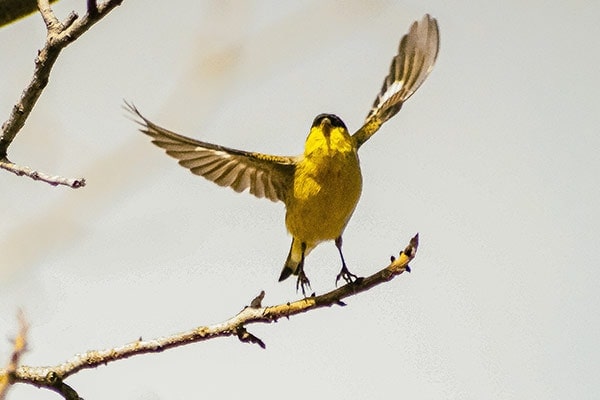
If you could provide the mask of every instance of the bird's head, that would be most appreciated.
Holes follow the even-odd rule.
[[[347,151],[351,145],[351,137],[343,121],[337,116],[333,114],[319,114],[314,120],[305,144],[305,155],[309,155],[318,149],[330,153],[332,150],[337,151]]]

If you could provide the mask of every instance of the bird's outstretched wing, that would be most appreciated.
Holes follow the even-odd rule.
[[[420,86],[425,80],[432,69],[437,58],[439,47],[439,33],[437,21],[427,14],[421,20],[413,23],[408,33],[401,38],[398,53],[392,60],[389,75],[385,78],[382,88],[373,105],[363,125],[353,136],[358,148],[376,132],[382,124],[392,117],[400,110],[402,105]]]
[[[139,112],[135,106],[126,102],[125,108],[139,118],[137,122],[141,125],[140,131],[151,137],[154,144],[166,150],[167,154],[179,160],[179,164],[187,168],[193,173],[201,176],[222,186],[229,186],[237,192],[241,192],[249,188],[250,193],[260,198],[265,197],[273,201],[285,201],[286,189],[292,186],[296,161],[294,157],[276,156],[238,150],[200,141],[177,134],[161,127],[148,120]]]

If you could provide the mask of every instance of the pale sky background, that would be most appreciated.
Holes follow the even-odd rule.
[[[348,300],[348,307],[319,310],[270,325],[248,326],[267,346],[266,351],[231,338],[191,345],[161,354],[141,356],[79,373],[67,380],[86,399],[284,398],[289,399],[598,399],[600,316],[599,238],[600,208],[600,112],[598,66],[600,62],[600,3],[595,1],[461,2],[431,1],[339,2],[219,1],[155,2],[128,0],[63,52],[31,117],[9,150],[11,160],[54,174],[86,178],[88,186],[78,190],[50,186],[0,171],[0,360],[8,360],[18,309],[22,307],[31,326],[26,365],[55,365],[85,350],[110,348],[142,337],[148,339],[228,319],[264,289],[266,305],[298,299],[293,281],[276,282],[291,241],[283,226],[284,206],[221,188],[186,171],[143,136],[121,108],[123,98],[134,102],[151,120],[180,133],[236,148],[289,155],[300,153],[314,115],[325,111],[339,115],[353,131],[359,127],[377,93],[399,41],[412,22],[428,12],[440,21],[441,47],[437,65],[425,84],[361,151],[364,185],[362,199],[344,235],[345,256],[352,271],[363,276],[378,270],[419,231],[422,242],[411,273]],[[41,18],[37,15],[0,29],[0,118],[3,122],[31,76],[35,54],[46,34]],[[308,257],[306,267],[315,292],[332,290],[340,262],[333,243],[320,246]],[[9,399],[57,399],[56,393],[19,384],[11,390]],[[72,8],[83,11],[84,1],[62,0],[54,8],[62,20]]]

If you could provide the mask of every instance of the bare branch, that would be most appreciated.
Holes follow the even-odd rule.
[[[23,382],[56,390],[56,382],[61,382],[65,379],[81,370],[94,368],[108,363],[142,354],[162,352],[172,348],[220,337],[235,336],[243,342],[253,343],[265,348],[264,342],[260,339],[247,331],[246,326],[257,323],[272,323],[283,317],[288,318],[294,315],[320,308],[343,304],[342,299],[366,291],[395,277],[410,269],[408,264],[415,257],[418,245],[418,234],[410,240],[409,244],[397,259],[392,257],[391,264],[369,277],[360,278],[356,281],[319,296],[312,296],[289,303],[266,307],[261,307],[258,299],[262,298],[262,294],[252,302],[259,307],[247,306],[235,316],[222,323],[209,326],[203,326],[173,335],[145,341],[141,338],[131,343],[116,348],[82,353],[63,363],[55,366],[41,367],[21,366],[14,372],[14,381]]]
[[[67,18],[63,24],[63,27],[66,29],[70,27],[77,19],[78,18],[78,14],[74,11],[71,11],[67,17]]]
[[[30,82],[21,95],[19,101],[15,104],[9,117],[2,125],[0,135],[0,159],[6,159],[8,148],[18,133],[22,129],[34,106],[48,82],[51,70],[63,48],[78,38],[94,24],[109,13],[112,9],[121,4],[122,0],[107,0],[98,5],[91,1],[88,2],[89,12],[79,20],[75,13],[71,13],[67,18],[64,23],[60,23],[52,11],[48,0],[38,0],[38,7],[47,28],[47,36],[45,46],[39,51],[35,61],[34,73]],[[25,173],[24,175],[31,176]]]
[[[20,359],[23,353],[26,351],[27,343],[26,339],[28,328],[25,318],[22,312],[18,312],[18,316],[19,326],[20,326],[18,334],[14,341],[12,354],[8,366],[4,371],[0,373],[0,400],[4,400],[9,387],[14,381],[14,376],[19,364]]]
[[[0,160],[0,168],[11,172],[19,176],[27,176],[34,180],[39,180],[47,183],[53,186],[62,185],[76,189],[85,186],[86,182],[84,178],[80,178],[76,179],[72,178],[67,178],[59,176],[51,176],[39,171],[30,168],[26,166],[19,166],[6,159]]]
[[[62,27],[60,23],[50,7],[49,0],[38,0],[38,8],[45,23],[47,28],[48,32],[56,33],[60,33]]]

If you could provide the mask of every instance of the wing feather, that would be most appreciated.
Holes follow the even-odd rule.
[[[141,126],[140,131],[152,138],[152,143],[164,149],[168,155],[177,159],[182,166],[188,169],[193,173],[201,176],[222,186],[229,186],[238,193],[248,189],[250,193],[260,198],[265,197],[273,201],[281,201],[285,202],[288,190],[292,185],[297,158],[291,157],[275,156],[233,149],[200,141],[180,135],[156,125],[142,115],[133,104],[125,103],[125,108],[135,116],[137,121]]]
[[[250,193],[260,198],[262,193],[262,191],[257,180],[257,175],[260,171],[256,169],[253,169],[249,171],[250,179]]]
[[[239,174],[234,181],[231,186],[235,191],[240,192],[244,189],[239,189],[242,188],[247,188],[251,186],[251,182],[250,175],[252,171],[244,168]]]
[[[384,123],[396,114],[401,108],[403,104],[423,83],[433,68],[439,51],[439,28],[436,20],[427,14],[421,20],[413,23],[409,31],[400,41],[398,53],[392,60],[389,73],[384,80],[382,87],[369,112],[363,125],[353,136],[358,148],[372,136],[380,127]]]
[[[220,176],[215,179],[214,182],[221,186],[230,186],[233,182],[235,178],[234,174],[238,172],[235,171],[236,167],[236,163],[230,160],[223,168]]]

